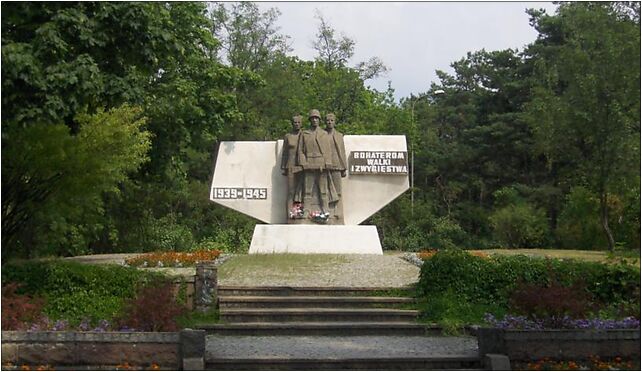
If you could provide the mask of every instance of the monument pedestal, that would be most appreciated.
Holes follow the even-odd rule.
[[[274,225],[256,225],[248,254],[292,253],[315,254],[383,254],[382,248],[375,225],[296,225],[276,224]]]

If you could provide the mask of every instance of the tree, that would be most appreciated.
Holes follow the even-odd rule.
[[[528,53],[533,59],[538,79],[533,88],[535,98],[528,104],[528,113],[540,153],[546,156],[550,168],[561,167],[579,184],[584,184],[599,197],[599,213],[601,225],[607,240],[609,249],[613,250],[616,242],[609,221],[609,196],[631,177],[639,177],[640,95],[640,57],[639,6],[631,8],[612,3],[568,3],[560,5],[555,16],[531,10],[531,22],[540,34],[537,41],[529,48]]]
[[[2,229],[3,257],[16,256],[29,257],[39,254],[59,254],[84,253],[91,237],[95,238],[102,230],[104,207],[102,196],[106,193],[119,193],[118,183],[122,182],[146,160],[150,142],[150,133],[141,130],[144,123],[140,109],[125,106],[92,115],[81,115],[77,117],[78,135],[73,135],[65,124],[33,125],[11,136],[12,146],[3,149],[2,166]]]
[[[131,230],[142,221],[141,216],[152,215],[154,221],[176,221],[176,216],[189,205],[184,199],[198,193],[207,194],[207,185],[191,188],[190,181],[207,182],[215,141],[229,121],[238,115],[235,92],[251,85],[255,79],[237,69],[224,66],[212,58],[217,46],[212,34],[204,3],[23,3],[2,4],[2,68],[3,240],[12,238],[8,252],[23,250],[24,255],[36,255],[48,247],[63,247],[54,253],[66,254],[123,249],[123,243],[137,248],[146,240],[144,236],[137,240]],[[141,107],[148,120],[139,129],[150,132],[151,146],[146,147],[151,161],[144,163],[132,158],[128,166],[118,165],[118,160],[137,148],[131,143],[141,136],[126,125],[128,116],[120,111],[121,129],[103,137],[82,132],[94,127],[84,123],[82,118],[121,106],[125,101]],[[98,154],[103,143],[113,143],[114,157],[104,159],[120,177],[112,176],[109,166],[100,166],[106,173],[85,172],[80,163],[94,164],[85,151],[75,150],[83,138],[91,138]],[[68,200],[78,200],[66,214],[59,214],[66,204],[61,189],[78,191],[78,195]],[[81,175],[69,171],[77,168],[96,178],[98,192],[84,189],[89,182]],[[40,222],[38,235],[25,233],[37,222],[20,223],[21,215]],[[46,158],[22,155],[23,148],[35,148],[33,153]]]
[[[291,51],[288,41],[289,37],[278,32],[278,28],[275,24],[281,13],[277,8],[271,8],[262,13],[256,4],[251,2],[239,2],[230,4],[220,3],[214,4],[210,13],[213,34],[219,39],[226,59],[231,66],[248,71],[257,71],[273,60],[279,55],[284,55]]]
[[[353,57],[354,53],[355,41],[343,34],[339,37],[336,36],[336,32],[322,14],[317,9],[315,16],[319,23],[316,39],[312,45],[317,52],[316,61],[321,63],[329,70],[346,67],[349,60]],[[355,68],[359,73],[362,80],[366,80],[374,78],[387,72],[388,68],[379,57],[373,57],[365,62],[359,62]]]

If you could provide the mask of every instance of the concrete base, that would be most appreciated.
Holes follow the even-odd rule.
[[[256,225],[249,251],[250,254],[291,253],[314,254],[375,254],[382,255],[383,253],[376,226],[344,225],[340,226],[336,225],[331,226],[315,225]]]

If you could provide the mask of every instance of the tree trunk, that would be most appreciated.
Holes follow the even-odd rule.
[[[600,220],[608,241],[608,247],[609,251],[613,252],[615,248],[615,242],[612,233],[608,224],[608,216],[607,195],[605,191],[600,194]]]

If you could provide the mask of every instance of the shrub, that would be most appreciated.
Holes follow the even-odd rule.
[[[123,304],[124,299],[134,297],[138,285],[149,281],[161,274],[140,271],[133,268],[128,268],[114,265],[96,266],[58,260],[56,261],[29,261],[8,263],[2,266],[2,282],[14,282],[22,284],[18,289],[18,293],[45,298],[46,304],[42,310],[50,319],[65,319],[73,324],[77,324],[87,317],[94,323],[102,319],[111,319],[118,314]]]
[[[17,294],[16,291],[19,286],[17,283],[9,283],[2,286],[2,306],[1,325],[3,330],[19,330],[24,329],[26,325],[37,320],[41,315],[44,302],[42,299],[34,299],[29,296]]]
[[[194,239],[191,230],[187,227],[178,223],[178,218],[175,214],[171,213],[160,218],[156,218],[148,211],[141,222],[144,233],[144,245],[152,250],[169,251],[186,251],[192,248],[194,244]]]
[[[510,248],[525,247],[539,247],[544,245],[549,232],[547,219],[545,213],[542,209],[537,209],[526,202],[521,202],[506,206],[493,212],[489,218],[494,237],[502,246]]]
[[[607,245],[607,242],[599,220],[599,201],[597,196],[585,188],[580,186],[572,188],[566,198],[564,206],[560,214],[558,224],[556,231],[556,235],[563,248],[576,248],[581,247],[585,249],[598,249]]]
[[[580,261],[547,259],[520,255],[514,256],[493,256],[489,258],[476,257],[459,250],[440,251],[423,263],[417,288],[419,296],[430,298],[450,290],[462,300],[480,303],[495,303],[501,306],[508,306],[508,300],[518,283],[549,285],[556,280],[562,285],[568,286],[582,279],[592,299],[603,304],[621,302],[628,302],[637,297],[640,290],[640,272],[638,268],[621,264],[614,265]]]
[[[181,315],[187,310],[186,307],[178,303],[174,295],[173,286],[171,281],[164,279],[159,279],[139,288],[134,299],[128,301],[123,308],[122,316],[118,320],[118,324],[140,331],[154,331],[158,332],[175,331],[178,329],[176,318]]]
[[[550,285],[533,284],[521,283],[512,294],[509,301],[511,311],[520,314],[525,315],[532,319],[543,319],[547,318],[558,319],[562,319],[566,316],[577,318],[585,317],[592,309],[590,297],[586,290],[586,286],[580,281],[576,282],[571,286],[564,286],[554,280]]]

